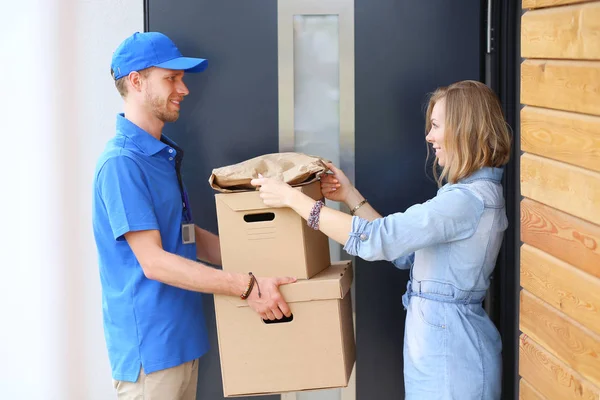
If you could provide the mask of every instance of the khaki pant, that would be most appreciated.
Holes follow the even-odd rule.
[[[196,396],[198,376],[198,361],[197,359],[172,368],[154,372],[150,374],[145,374],[142,367],[138,380],[135,383],[131,382],[113,380],[113,385],[117,392],[117,396],[119,400],[195,400]]]

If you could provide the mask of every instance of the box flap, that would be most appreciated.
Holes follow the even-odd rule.
[[[220,194],[216,194],[215,197],[216,201],[226,205],[228,207],[234,211],[240,211],[261,210],[271,208],[265,205],[261,199],[258,191],[248,191],[246,192]]]
[[[262,210],[271,208],[263,203],[258,190],[254,191],[250,191],[231,193],[219,193],[215,194],[216,201],[224,204],[234,211],[239,211]],[[322,197],[320,189],[320,181],[318,180],[293,187],[296,189],[301,191],[316,200]]]
[[[280,290],[286,302],[291,303],[318,300],[343,299],[351,287],[353,276],[351,261],[347,260],[334,263],[326,269],[308,280],[299,280],[292,284],[284,285],[280,286]],[[239,307],[248,307],[247,301],[234,297],[228,297],[229,300]]]

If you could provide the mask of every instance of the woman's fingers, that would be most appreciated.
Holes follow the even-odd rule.
[[[327,167],[335,174],[336,174],[341,171],[332,163],[326,163]]]
[[[256,186],[261,186],[265,184],[267,180],[267,178],[262,178],[262,175],[260,178],[256,178],[251,180],[251,185]]]
[[[336,179],[335,176],[331,174],[326,174],[321,177],[321,182],[324,183],[338,183],[337,177]]]

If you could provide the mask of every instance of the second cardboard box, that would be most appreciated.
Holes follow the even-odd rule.
[[[270,208],[264,204],[258,191],[235,193],[220,193],[215,195],[223,269],[229,271],[245,273],[252,272],[257,276],[291,276],[300,279],[309,279],[330,266],[329,240],[322,232],[311,229],[301,217],[290,208]],[[316,200],[322,199],[319,180],[306,185],[295,188]]]

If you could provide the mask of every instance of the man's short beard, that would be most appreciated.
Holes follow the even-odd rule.
[[[179,117],[179,112],[175,111],[170,111],[167,109],[168,105],[168,101],[161,105],[161,100],[157,97],[151,97],[150,93],[146,92],[146,99],[148,103],[153,114],[160,120],[166,123],[169,122],[175,122]]]

